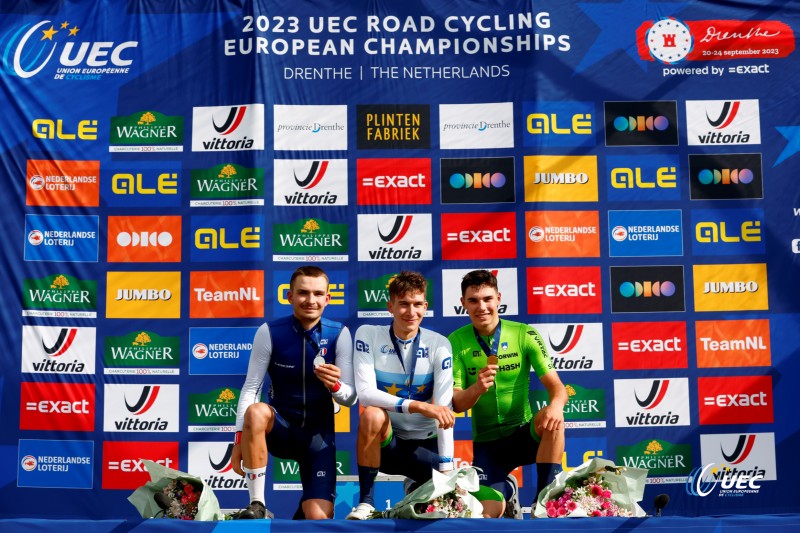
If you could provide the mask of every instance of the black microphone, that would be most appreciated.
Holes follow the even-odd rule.
[[[166,514],[166,512],[170,507],[170,499],[167,495],[162,492],[156,492],[153,497],[156,503],[161,510],[161,513]]]
[[[662,516],[662,510],[666,507],[669,502],[669,495],[665,494],[660,494],[655,497],[654,502],[655,512],[655,516],[658,517]]]

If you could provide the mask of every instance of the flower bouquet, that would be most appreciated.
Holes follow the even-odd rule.
[[[596,458],[588,461],[568,472],[562,472],[557,475],[554,481],[540,492],[533,513],[537,518],[549,517],[553,518],[574,517],[622,516],[642,517],[647,513],[637,504],[643,496],[647,474],[647,469],[618,467],[612,461]]]
[[[377,511],[372,518],[421,519],[454,518],[481,518],[483,510],[481,503],[470,493],[479,490],[478,475],[474,468],[470,467],[441,473],[436,470],[432,471],[432,479],[424,483],[387,511]]]
[[[201,478],[176,470],[169,468],[148,460],[142,460],[151,478],[146,484],[136,489],[128,498],[143,518],[152,518],[160,516],[185,520],[194,520],[207,521],[224,519],[216,496]]]

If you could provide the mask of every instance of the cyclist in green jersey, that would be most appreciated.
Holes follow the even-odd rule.
[[[498,311],[501,295],[498,291],[496,277],[487,270],[476,270],[465,275],[461,283],[462,295],[461,302],[472,322],[449,335],[454,357],[454,383],[453,406],[455,412],[472,411],[473,445],[473,465],[482,469],[481,484],[490,486],[501,493],[508,503],[500,501],[483,501],[485,515],[521,518],[516,479],[509,473],[518,466],[536,463],[537,477],[536,495],[553,480],[560,466],[565,444],[563,410],[568,398],[567,391],[553,367],[542,337],[531,327],[522,323],[500,319]],[[535,414],[530,409],[529,395],[531,367],[549,394],[549,403]]]

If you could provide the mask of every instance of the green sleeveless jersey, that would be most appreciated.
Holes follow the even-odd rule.
[[[499,345],[496,349],[499,366],[494,385],[480,397],[472,409],[473,440],[478,442],[494,440],[509,434],[519,426],[530,421],[533,416],[529,401],[530,373],[531,367],[539,378],[554,369],[544,342],[535,329],[526,324],[501,319]],[[454,386],[463,390],[476,383],[478,372],[487,365],[487,356],[477,341],[474,327],[470,324],[452,332],[449,336],[453,351],[453,366]],[[487,346],[492,347],[493,337],[483,337]]]

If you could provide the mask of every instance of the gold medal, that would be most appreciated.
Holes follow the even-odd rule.
[[[495,355],[489,355],[487,358],[487,365],[497,365],[498,363],[498,357]]]

